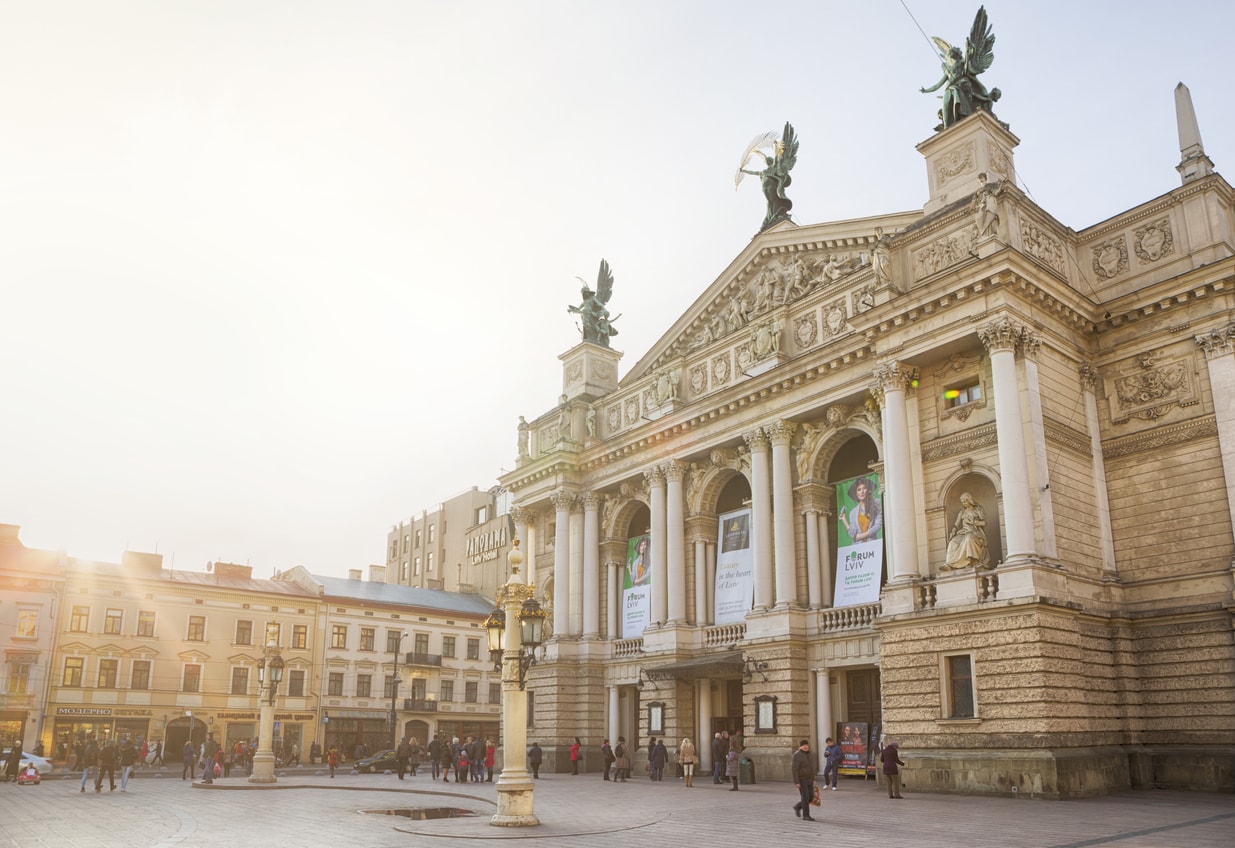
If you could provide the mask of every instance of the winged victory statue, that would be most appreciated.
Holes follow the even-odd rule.
[[[735,189],[745,174],[759,176],[767,204],[767,212],[760,228],[760,233],[782,221],[791,220],[790,212],[794,203],[784,193],[791,182],[790,171],[796,163],[798,144],[795,130],[787,121],[779,138],[775,132],[768,132],[756,137],[747,147],[735,176]],[[746,166],[757,156],[764,160],[765,167],[762,171],[747,170]]]
[[[979,111],[984,111],[994,116],[992,106],[1002,95],[998,88],[987,89],[977,78],[990,67],[994,59],[993,46],[995,41],[984,6],[979,8],[966,43],[964,52],[939,37],[932,38],[941,53],[943,76],[933,87],[919,89],[923,94],[942,90],[942,106],[938,113],[941,122],[935,129],[940,131]]]
[[[598,272],[596,292],[592,290],[584,279],[578,278],[583,284],[581,292],[583,302],[577,306],[568,306],[568,312],[578,314],[582,324],[581,330],[583,341],[599,344],[608,348],[610,338],[618,334],[612,324],[621,316],[611,317],[606,305],[612,296],[614,277],[610,267],[606,260],[602,258]]]

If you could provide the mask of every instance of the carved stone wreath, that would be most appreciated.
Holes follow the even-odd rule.
[[[1135,254],[1144,262],[1153,262],[1173,253],[1173,236],[1168,219],[1164,217],[1134,231],[1133,242]]]
[[[693,394],[697,395],[701,394],[706,390],[707,384],[707,368],[705,364],[700,364],[691,368],[689,379],[690,387]]]
[[[713,383],[717,385],[726,385],[730,378],[731,370],[730,360],[728,355],[715,357],[712,361],[712,373]]]
[[[640,405],[638,397],[632,397],[625,400],[625,412],[626,424],[632,425],[640,418]]]
[[[1095,274],[1102,279],[1110,279],[1128,270],[1128,253],[1125,238],[1121,235],[1092,247],[1093,260],[1092,265]]]
[[[621,427],[621,407],[617,403],[608,408],[608,421],[610,433],[616,432]]]
[[[805,349],[811,347],[818,339],[818,325],[816,316],[813,311],[798,318],[796,324],[794,338],[799,349]]]

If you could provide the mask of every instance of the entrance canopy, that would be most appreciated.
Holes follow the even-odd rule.
[[[644,676],[650,680],[694,680],[708,678],[720,678],[741,675],[745,666],[741,652],[731,651],[725,653],[701,656],[678,662],[643,669]]]

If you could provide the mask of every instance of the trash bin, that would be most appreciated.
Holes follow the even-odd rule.
[[[752,785],[756,783],[755,776],[755,769],[753,760],[749,758],[742,758],[740,761],[740,767],[739,771],[740,777],[740,783],[743,785]]]

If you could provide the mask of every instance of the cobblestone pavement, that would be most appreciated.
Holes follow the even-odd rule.
[[[274,787],[254,787],[243,776],[220,780],[208,788],[180,780],[178,772],[144,773],[131,780],[127,791],[79,792],[80,778],[47,777],[40,786],[0,785],[0,848],[293,848],[383,847],[475,845],[479,840],[542,839],[562,848],[614,848],[717,840],[727,846],[782,846],[806,837],[831,846],[1034,848],[1179,848],[1231,848],[1235,840],[1235,795],[1148,791],[1070,802],[913,793],[911,772],[906,775],[905,799],[897,803],[872,782],[850,779],[824,794],[814,822],[799,821],[792,812],[797,790],[787,783],[758,783],[733,792],[702,777],[688,790],[679,779],[654,783],[640,776],[627,783],[604,782],[599,775],[547,775],[535,783],[535,811],[542,824],[532,828],[499,828],[488,824],[496,803],[495,785],[434,781],[424,773],[401,782],[392,774],[354,775],[341,771],[335,779],[311,768],[281,771]],[[365,811],[442,807],[464,810],[475,816],[422,821]]]

